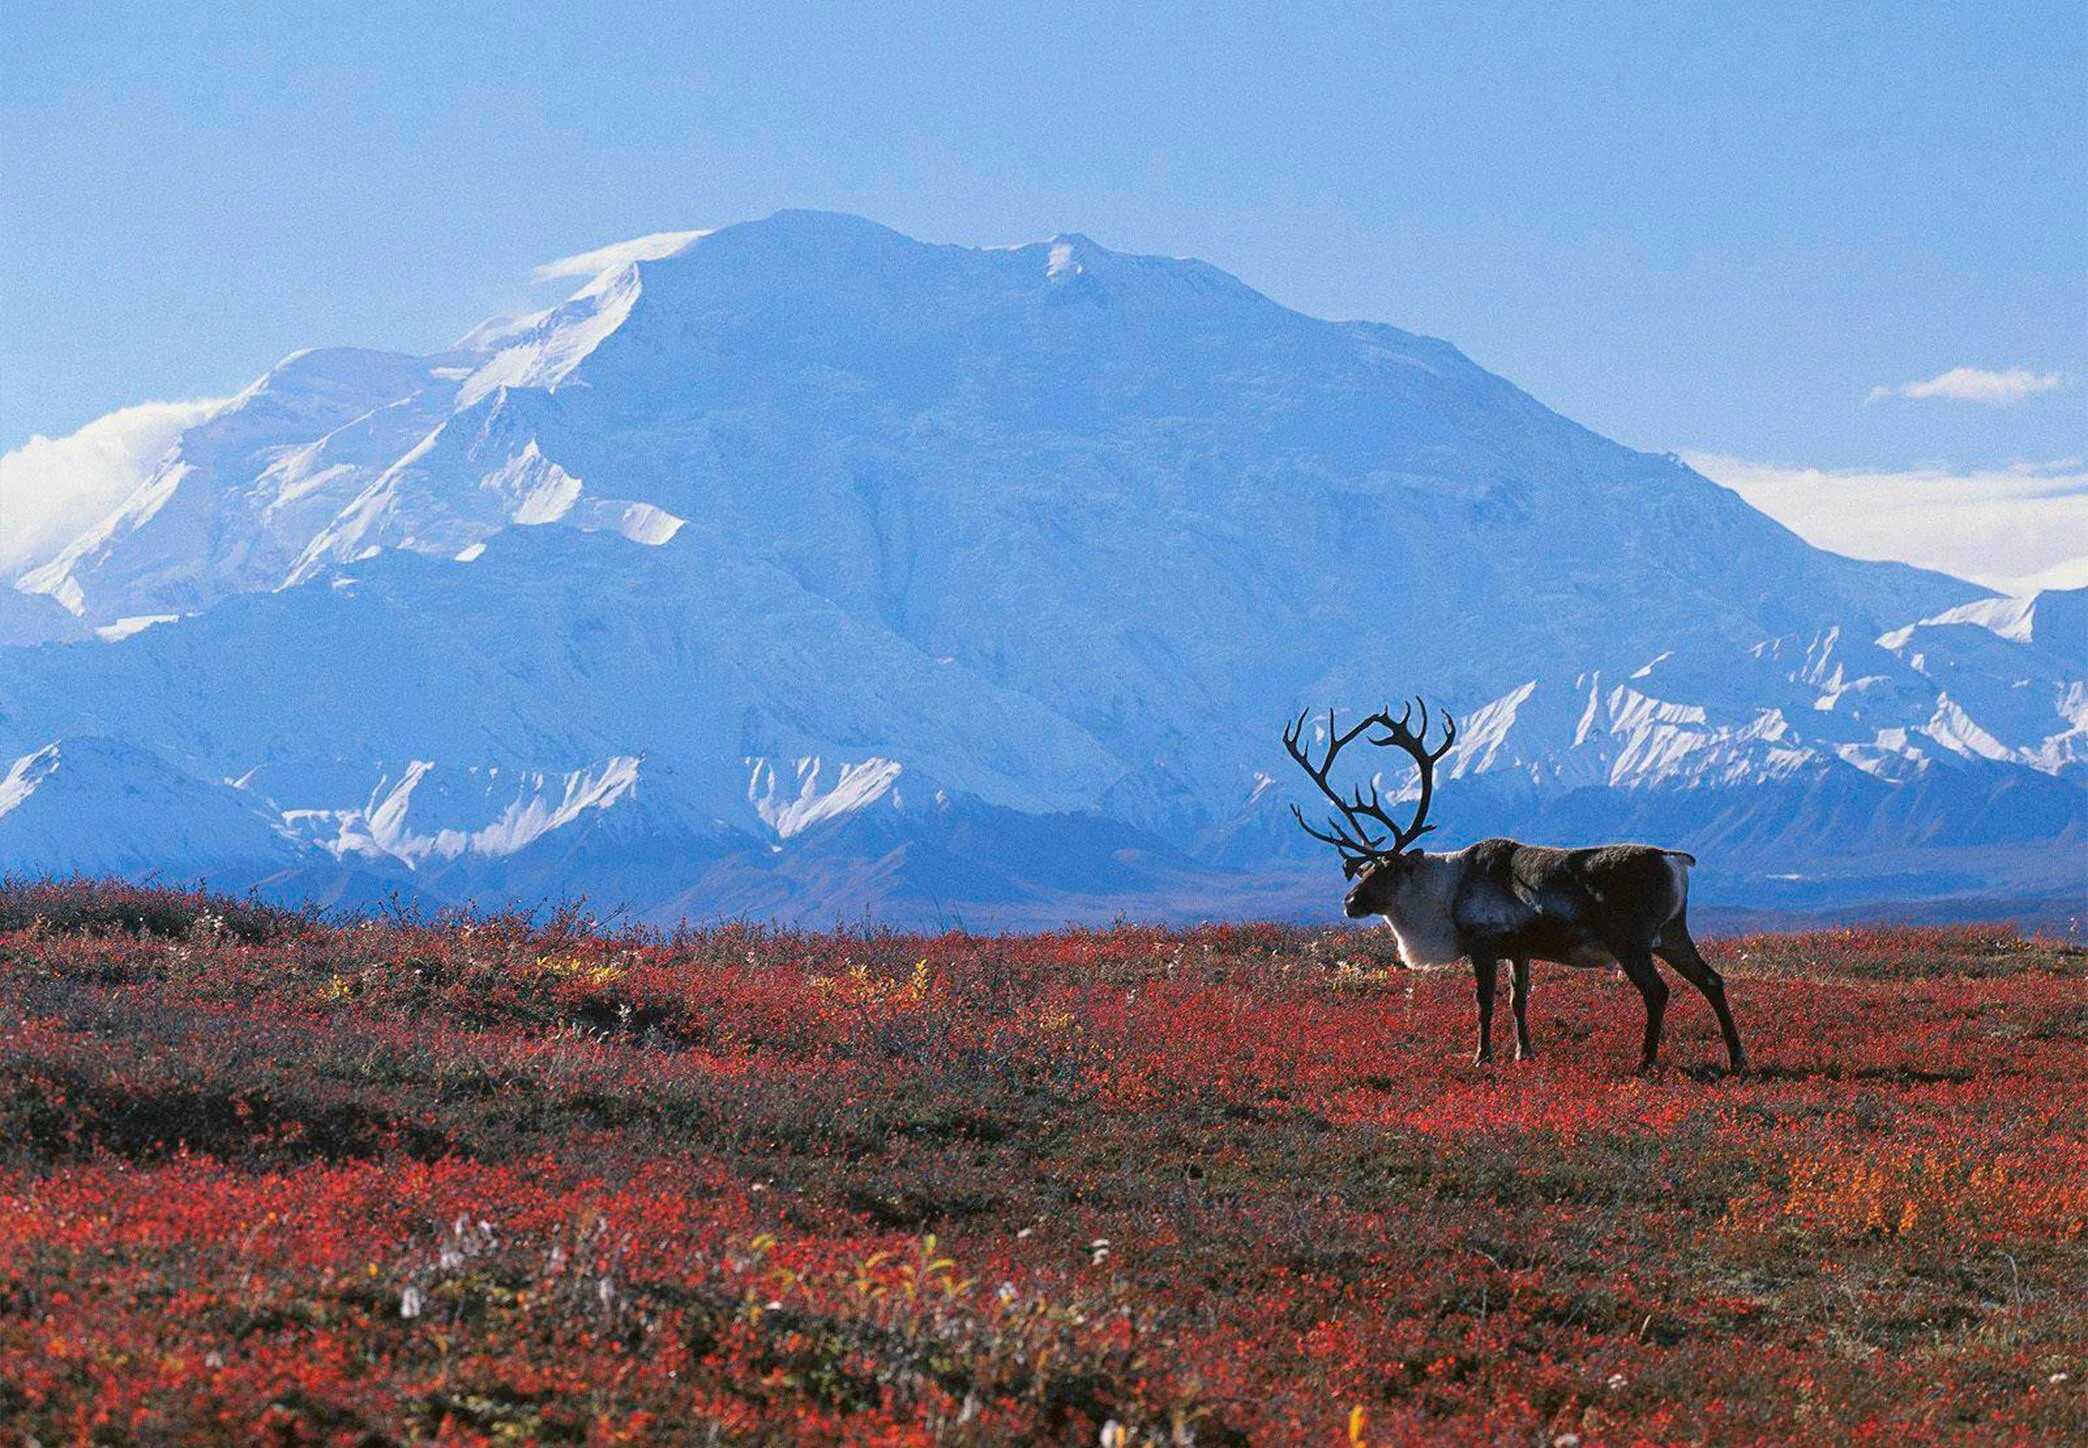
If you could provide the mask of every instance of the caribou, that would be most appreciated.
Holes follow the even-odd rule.
[[[1309,710],[1284,729],[1284,747],[1335,810],[1322,831],[1294,803],[1291,809],[1306,833],[1338,850],[1349,887],[1343,909],[1352,920],[1381,915],[1392,930],[1402,962],[1410,968],[1443,967],[1468,958],[1474,970],[1478,1011],[1477,1063],[1492,1061],[1492,1020],[1500,961],[1510,962],[1516,1061],[1534,1057],[1527,1021],[1532,959],[1575,967],[1619,967],[1644,999],[1645,1021],[1640,1072],[1655,1069],[1669,990],[1653,963],[1661,959],[1706,996],[1717,1018],[1733,1072],[1745,1072],[1748,1063],[1719,975],[1698,950],[1686,925],[1690,854],[1638,843],[1566,849],[1492,837],[1452,852],[1432,853],[1412,847],[1428,831],[1436,767],[1457,739],[1456,722],[1445,712],[1441,742],[1430,748],[1428,705],[1418,699],[1394,719],[1387,707],[1343,731],[1328,710],[1325,754],[1316,764],[1305,744]],[[1418,799],[1405,825],[1394,819],[1381,800],[1376,780],[1345,795],[1330,780],[1339,753],[1358,739],[1405,754],[1418,771]]]

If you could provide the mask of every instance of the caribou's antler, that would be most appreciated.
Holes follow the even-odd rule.
[[[1335,710],[1329,709],[1327,719],[1327,747],[1324,759],[1316,766],[1301,745],[1310,710],[1303,713],[1283,731],[1286,750],[1339,812],[1340,818],[1328,817],[1331,833],[1313,827],[1296,804],[1291,807],[1302,828],[1313,837],[1332,845],[1341,853],[1346,871],[1352,875],[1360,865],[1397,852],[1374,834],[1372,821],[1396,839],[1400,828],[1383,810],[1375,783],[1366,801],[1359,786],[1352,798],[1345,798],[1330,782],[1330,772],[1341,749],[1373,727],[1388,727],[1393,723],[1384,712],[1368,716],[1347,731],[1339,730]]]
[[[1313,827],[1294,803],[1291,810],[1306,833],[1337,848],[1343,859],[1345,872],[1352,876],[1363,864],[1396,856],[1431,827],[1425,820],[1432,795],[1434,766],[1455,740],[1455,721],[1445,714],[1445,737],[1440,747],[1430,752],[1424,741],[1429,728],[1426,705],[1422,702],[1419,734],[1410,729],[1414,708],[1410,704],[1395,721],[1386,710],[1371,714],[1347,731],[1338,730],[1334,709],[1327,714],[1328,745],[1324,759],[1316,766],[1301,745],[1310,710],[1303,713],[1284,730],[1285,749],[1339,812],[1341,818],[1328,817],[1331,833]],[[1385,812],[1376,783],[1371,783],[1367,800],[1360,785],[1346,798],[1330,782],[1331,769],[1341,749],[1374,727],[1382,729],[1385,736],[1368,741],[1380,747],[1399,747],[1413,756],[1421,773],[1421,800],[1410,822],[1403,828]],[[1379,827],[1389,836],[1389,842],[1372,833]]]
[[[1388,709],[1373,717],[1385,726],[1386,736],[1369,740],[1375,746],[1400,748],[1414,759],[1419,775],[1419,799],[1408,826],[1402,830],[1396,828],[1392,853],[1403,852],[1413,841],[1435,827],[1426,820],[1432,800],[1434,766],[1452,747],[1456,738],[1456,720],[1446,712],[1443,716],[1444,734],[1441,744],[1431,750],[1426,746],[1429,718],[1426,702],[1417,698],[1414,703],[1405,707],[1399,721],[1390,720]],[[1420,711],[1420,727],[1417,732],[1409,727],[1416,706]]]

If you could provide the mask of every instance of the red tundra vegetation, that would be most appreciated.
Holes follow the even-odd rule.
[[[1759,1073],[1731,1080],[1704,1003],[1678,992],[1663,1072],[1634,1078],[1638,998],[1617,975],[1537,969],[1534,1063],[1471,1066],[1469,978],[1398,971],[1381,935],[1250,926],[989,938],[723,928],[663,937],[568,917],[332,923],[192,894],[69,882],[0,891],[0,1437],[50,1444],[507,1442],[1726,1443],[2088,1440],[2088,952],[1996,928],[1844,931],[1716,943]]]

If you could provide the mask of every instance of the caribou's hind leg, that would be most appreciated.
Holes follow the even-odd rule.
[[[1474,1064],[1485,1064],[1492,1060],[1491,1028],[1497,986],[1498,960],[1490,954],[1482,952],[1472,956],[1475,978],[1479,1031],[1479,1042]]]
[[[1712,1005],[1728,1051],[1731,1070],[1742,1074],[1748,1069],[1747,1060],[1734,1019],[1728,1005],[1721,975],[1702,957],[1688,931],[1685,918],[1679,917],[1668,925],[1655,949],[1657,954],[1700,991]]]
[[[1534,1052],[1529,1033],[1526,1016],[1530,985],[1530,963],[1528,959],[1518,957],[1511,962],[1512,970],[1511,976],[1512,1006],[1516,1036],[1515,1060],[1522,1061],[1534,1058]]]
[[[1614,952],[1624,972],[1641,993],[1646,1013],[1641,1062],[1638,1069],[1642,1074],[1651,1072],[1656,1064],[1669,988],[1659,974],[1651,952],[1642,946],[1619,948]]]

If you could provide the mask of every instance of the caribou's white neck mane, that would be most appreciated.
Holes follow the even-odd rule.
[[[1463,853],[1436,855],[1417,852],[1417,862],[1410,866],[1385,915],[1397,942],[1401,961],[1411,969],[1439,968],[1455,964],[1464,954],[1454,917],[1454,903],[1465,865]]]

